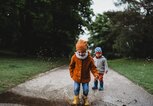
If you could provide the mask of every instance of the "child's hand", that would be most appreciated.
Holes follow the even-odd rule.
[[[96,75],[95,80],[98,80],[99,76],[97,76]]]

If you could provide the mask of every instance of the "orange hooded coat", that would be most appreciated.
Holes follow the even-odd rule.
[[[87,83],[89,82],[91,78],[90,77],[90,70],[94,76],[94,77],[98,76],[98,70],[97,70],[95,65],[94,64],[93,58],[89,55],[91,54],[89,52],[87,57],[88,58],[86,58],[82,60],[78,58],[77,58],[76,54],[73,55],[71,59],[71,61],[69,65],[69,69],[71,78],[75,81],[79,83]]]

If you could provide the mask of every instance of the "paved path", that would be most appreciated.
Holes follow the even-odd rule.
[[[18,104],[21,104],[27,106],[69,106],[69,103],[72,101],[73,97],[73,82],[69,75],[68,66],[62,66],[62,67],[54,69],[48,72],[39,75],[32,80],[28,81],[17,86],[13,88],[7,92],[6,93],[0,96],[0,100],[3,95],[3,101],[5,102],[12,103],[12,105],[8,104],[3,105],[4,106],[22,106]],[[90,100],[91,106],[153,106],[153,96],[148,93],[143,89],[137,85],[134,84],[126,78],[120,75],[112,70],[109,70],[109,71],[104,77],[105,86],[104,91],[95,91],[91,90],[91,88],[93,84],[93,75],[90,83],[89,100]],[[0,102],[1,102],[0,106],[2,106],[2,99]]]

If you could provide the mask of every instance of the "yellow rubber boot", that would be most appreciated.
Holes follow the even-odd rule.
[[[79,104],[79,96],[74,96],[74,100],[73,100],[72,104],[76,105]]]
[[[86,106],[90,106],[89,105],[88,97],[87,96],[83,96],[84,101],[84,105]]]

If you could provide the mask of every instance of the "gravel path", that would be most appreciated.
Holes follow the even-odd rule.
[[[73,96],[73,82],[69,75],[68,66],[64,66],[57,68],[45,73],[41,74],[37,76],[33,79],[24,83],[21,84],[11,89],[7,92],[3,94],[0,95],[0,106],[70,106],[68,105],[72,102]],[[95,91],[91,90],[91,88],[93,84],[93,75],[90,83],[89,99],[91,106],[153,106],[153,95],[152,95],[148,93],[142,88],[137,85],[134,84],[126,78],[117,73],[110,69],[108,73],[104,75],[104,91]],[[81,92],[82,94],[82,89]]]

